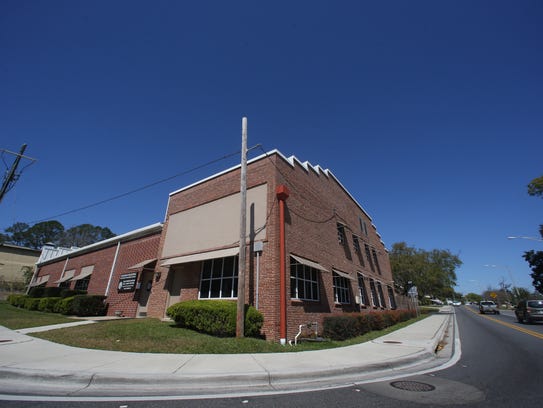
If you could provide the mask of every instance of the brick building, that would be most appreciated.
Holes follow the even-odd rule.
[[[321,329],[324,317],[334,313],[394,309],[396,305],[388,253],[370,217],[331,172],[292,157],[288,158],[275,150],[249,161],[247,172],[247,209],[245,295],[246,303],[256,307],[264,316],[263,333],[268,340],[286,342],[295,336],[301,326],[311,322]],[[80,280],[90,271],[93,277],[88,283],[88,292],[108,295],[109,315],[121,309],[126,316],[144,315],[163,318],[169,306],[180,301],[196,299],[236,299],[239,249],[240,169],[239,165],[171,193],[163,226],[153,226],[153,234],[136,238],[123,242],[117,255],[115,238],[87,247],[79,260],[77,251],[69,254],[62,274],[47,270],[47,264],[41,266],[40,277],[49,274],[48,286],[52,281],[60,285],[72,271],[71,281]],[[126,296],[115,287],[123,275],[137,267],[141,269],[138,279],[147,296],[145,310],[137,305],[137,293]],[[129,242],[142,250],[129,252]]]
[[[37,265],[37,271],[30,286],[58,286],[73,289],[87,290],[89,294],[107,296],[108,310],[108,315],[121,315],[130,317],[145,316],[147,312],[147,302],[154,277],[154,271],[162,227],[162,223],[158,223],[80,248],[61,252],[58,256],[48,257]],[[46,248],[50,252],[52,248]]]
[[[333,313],[396,308],[388,253],[369,216],[330,171],[301,162],[294,157],[287,158],[276,150],[249,161],[247,172],[247,258],[245,299],[265,316],[263,331],[267,339],[285,341],[294,337],[300,325],[316,322],[320,328],[324,317]],[[183,300],[215,298],[237,299],[237,257],[239,249],[240,165],[170,194],[165,223],[161,239],[157,267],[161,280],[155,283],[149,302],[149,315],[161,317],[168,306]]]

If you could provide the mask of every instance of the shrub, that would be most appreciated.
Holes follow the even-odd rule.
[[[56,307],[57,303],[62,299],[59,297],[43,297],[45,298],[41,298],[38,306],[38,310],[51,313],[56,311]]]
[[[77,295],[73,297],[72,309],[74,314],[78,316],[101,316],[106,314],[107,307],[104,303],[106,296],[90,295]]]
[[[74,314],[72,306],[73,304],[74,298],[72,295],[71,297],[67,297],[62,299],[57,303],[54,311],[65,315],[70,315]]]
[[[27,297],[24,301],[24,308],[30,310],[38,310],[40,300],[39,298]]]
[[[27,295],[17,294],[10,294],[7,299],[8,303],[9,303],[14,306],[20,308],[25,306],[25,301],[28,297]]]
[[[43,291],[42,297],[60,297],[60,294],[63,289],[58,287],[45,287]]]
[[[336,315],[334,316],[325,317],[323,323],[323,335],[334,340],[345,340],[349,338],[356,337],[358,334],[358,327],[359,325],[357,317],[350,315]]]
[[[409,320],[417,315],[414,311],[404,310],[394,310],[390,311],[362,313],[355,313],[329,316],[324,318],[323,325],[323,336],[339,341],[363,335],[371,331],[383,330],[384,328],[392,326],[400,322]]]
[[[62,288],[62,289],[59,296],[63,298],[72,297],[78,295],[86,295],[87,293],[87,291],[83,290],[77,290],[65,288]]]
[[[33,287],[29,290],[28,295],[30,297],[34,298],[38,298],[43,297],[44,292],[45,288],[40,286],[36,286],[38,287]]]
[[[386,328],[385,323],[382,312],[371,312],[367,314],[370,324],[371,330],[377,331]]]
[[[167,315],[173,319],[177,325],[197,331],[217,336],[235,336],[236,329],[237,306],[236,302],[220,300],[194,300],[177,303],[171,306],[167,310]],[[245,305],[245,312],[244,331],[245,336],[258,336],[263,323],[263,318],[262,314],[252,307]]]

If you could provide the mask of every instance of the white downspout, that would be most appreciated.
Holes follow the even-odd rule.
[[[114,258],[112,265],[108,282],[105,292],[105,296],[108,296],[111,283],[114,271],[116,264],[117,259],[120,247],[121,242],[119,241],[117,246]]]

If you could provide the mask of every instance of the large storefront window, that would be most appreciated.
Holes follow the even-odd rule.
[[[201,299],[212,298],[237,298],[238,274],[238,256],[232,256],[232,257],[212,259],[203,261],[202,266],[200,288],[200,292],[199,296]]]
[[[318,301],[319,297],[318,270],[307,265],[301,264],[291,257],[291,261],[290,268],[291,298],[296,299]]]

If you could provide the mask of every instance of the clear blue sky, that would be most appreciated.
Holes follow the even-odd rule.
[[[533,178],[543,175],[543,3],[539,1],[308,1],[304,2],[208,1],[45,1],[3,0],[0,5],[0,148],[16,151],[27,142],[26,154],[36,159],[0,204],[0,230],[18,222],[38,221],[109,198],[189,170],[240,149],[242,115],[249,118],[249,145],[262,144],[264,150],[279,149],[283,154],[329,168],[372,217],[387,247],[400,240],[420,249],[448,249],[465,262],[459,270],[457,291],[479,292],[504,280],[531,289],[530,269],[521,256],[526,249],[543,249],[543,243],[526,240],[506,240],[509,235],[538,236],[538,226],[543,223],[543,199],[528,196],[526,186]],[[120,234],[163,220],[169,193],[240,162],[236,156],[115,201],[57,218],[66,228],[84,223],[105,226]],[[14,159],[4,155],[7,166]]]

